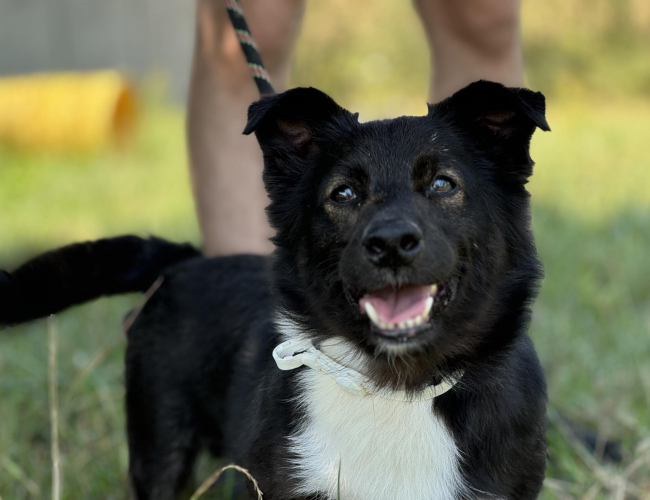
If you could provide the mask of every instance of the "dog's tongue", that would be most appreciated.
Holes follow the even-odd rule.
[[[424,311],[426,305],[426,301],[430,294],[430,286],[422,285],[408,285],[398,289],[389,287],[364,295],[359,302],[362,312],[365,311],[365,303],[369,302],[377,312],[380,320],[385,323],[394,324],[416,317]]]

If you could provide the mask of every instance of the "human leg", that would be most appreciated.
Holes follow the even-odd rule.
[[[199,221],[204,240],[204,251],[209,255],[239,253],[268,253],[272,248],[268,239],[272,234],[263,211],[268,201],[262,183],[262,155],[254,137],[241,135],[246,123],[247,109],[250,103],[259,98],[257,89],[248,71],[247,65],[224,6],[220,0],[198,0],[197,29],[188,113],[188,138],[191,178]],[[276,90],[281,91],[286,85],[290,71],[291,59],[304,9],[304,0],[252,0],[242,2],[245,16]]]
[[[519,21],[520,0],[415,0],[415,5],[424,26],[430,46],[435,68],[432,73],[429,99],[433,102],[438,102],[468,84],[479,79],[493,80],[509,86],[521,86],[524,82],[524,70]]]

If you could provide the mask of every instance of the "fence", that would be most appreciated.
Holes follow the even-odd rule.
[[[194,14],[196,2],[192,0],[0,0],[0,75],[57,70],[85,70],[105,68],[118,68],[138,79],[152,71],[166,75],[168,95],[179,101],[185,100],[189,80],[194,32]]]

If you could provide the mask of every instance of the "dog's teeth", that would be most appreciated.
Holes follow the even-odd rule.
[[[414,319],[407,319],[405,322],[407,326],[407,327],[411,328],[415,326],[416,324]]]
[[[438,291],[438,287],[437,284],[434,284],[430,286],[430,294],[431,296],[435,296],[436,295]]]
[[[426,318],[429,314],[431,310],[434,301],[434,297],[428,297],[426,300],[425,307],[423,313],[420,315],[424,318]]]
[[[405,329],[407,328],[407,324],[406,321],[401,321],[403,322],[399,322],[397,326],[401,329]]]
[[[369,302],[365,302],[364,306],[365,310],[366,313],[373,323],[377,324],[381,326],[381,322],[380,320],[377,312],[373,305]]]
[[[414,326],[417,326],[421,324],[424,320],[423,316],[421,315],[420,315],[413,319]]]

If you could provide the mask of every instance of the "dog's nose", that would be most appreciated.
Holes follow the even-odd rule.
[[[375,264],[382,267],[396,267],[408,265],[420,254],[423,248],[422,234],[420,228],[413,223],[405,221],[397,221],[389,223],[385,223],[367,232],[362,242],[365,250],[366,257]]]

